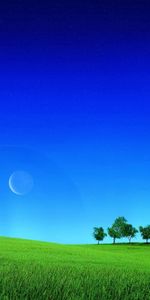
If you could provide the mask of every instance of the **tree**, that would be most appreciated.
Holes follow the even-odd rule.
[[[113,238],[113,242],[114,244],[117,238],[120,239],[122,236],[123,238],[124,228],[124,227],[127,221],[124,217],[118,217],[118,219],[117,217],[111,227],[108,228],[108,232],[109,236]]]
[[[139,229],[140,232],[143,239],[147,241],[145,242],[148,243],[150,238],[150,225],[149,225],[145,227],[140,226]]]
[[[135,237],[137,232],[138,232],[138,230],[130,224],[124,224],[123,230],[122,234],[123,232],[123,237],[127,237],[129,241],[130,244],[131,240],[131,239]]]
[[[103,240],[105,237],[106,236],[108,235],[105,233],[103,228],[101,227],[94,227],[93,237],[94,235],[94,237],[98,242],[99,245],[99,242]]]
[[[108,229],[108,235],[113,238],[113,243],[114,245],[117,238],[120,239],[120,233],[119,235],[118,231],[116,231],[113,227],[113,226],[109,228]]]

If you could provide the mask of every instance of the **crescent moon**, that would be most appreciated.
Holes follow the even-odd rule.
[[[26,194],[31,191],[31,190],[33,186],[33,180],[32,176],[28,173],[24,171],[16,171],[14,172],[13,172],[9,179],[9,187],[12,192],[17,195],[22,196]]]
[[[9,179],[9,187],[11,191],[17,195],[21,195],[21,193],[20,193],[13,188],[12,181],[12,174]]]

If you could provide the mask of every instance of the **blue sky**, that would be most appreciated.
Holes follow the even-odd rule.
[[[0,234],[5,235],[60,242],[65,243],[92,243],[92,227],[97,226],[108,227],[118,215],[123,215],[136,226],[149,224],[150,194],[150,105],[149,70],[150,66],[149,51],[149,42],[150,24],[148,12],[150,7],[147,1],[119,2],[97,1],[77,2],[54,2],[16,1],[12,4],[7,0],[0,11],[1,33],[0,62],[1,67],[0,94],[0,171]],[[8,180],[13,171],[20,169],[26,170],[33,176],[35,184],[33,189],[28,195],[20,197],[12,193],[8,186]]]

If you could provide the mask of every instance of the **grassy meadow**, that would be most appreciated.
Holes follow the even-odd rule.
[[[98,245],[64,245],[19,239],[15,239],[0,237],[0,300],[21,300],[25,299],[36,300],[40,299],[47,300],[124,300],[150,300],[150,246],[142,244]]]

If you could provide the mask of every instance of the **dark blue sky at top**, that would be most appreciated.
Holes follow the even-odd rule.
[[[91,233],[92,227],[98,225],[106,227],[119,215],[124,215],[137,226],[141,224],[145,225],[149,223],[150,196],[150,94],[149,74],[150,66],[150,20],[149,16],[150,6],[148,1],[29,1],[6,1],[1,4],[0,17],[0,158],[1,165],[0,184],[1,195],[0,199],[1,235],[5,235],[39,239],[61,242],[92,242]],[[20,168],[26,169],[33,175],[35,182],[33,191],[27,196],[19,197],[12,194],[8,187],[8,179],[12,172]]]

